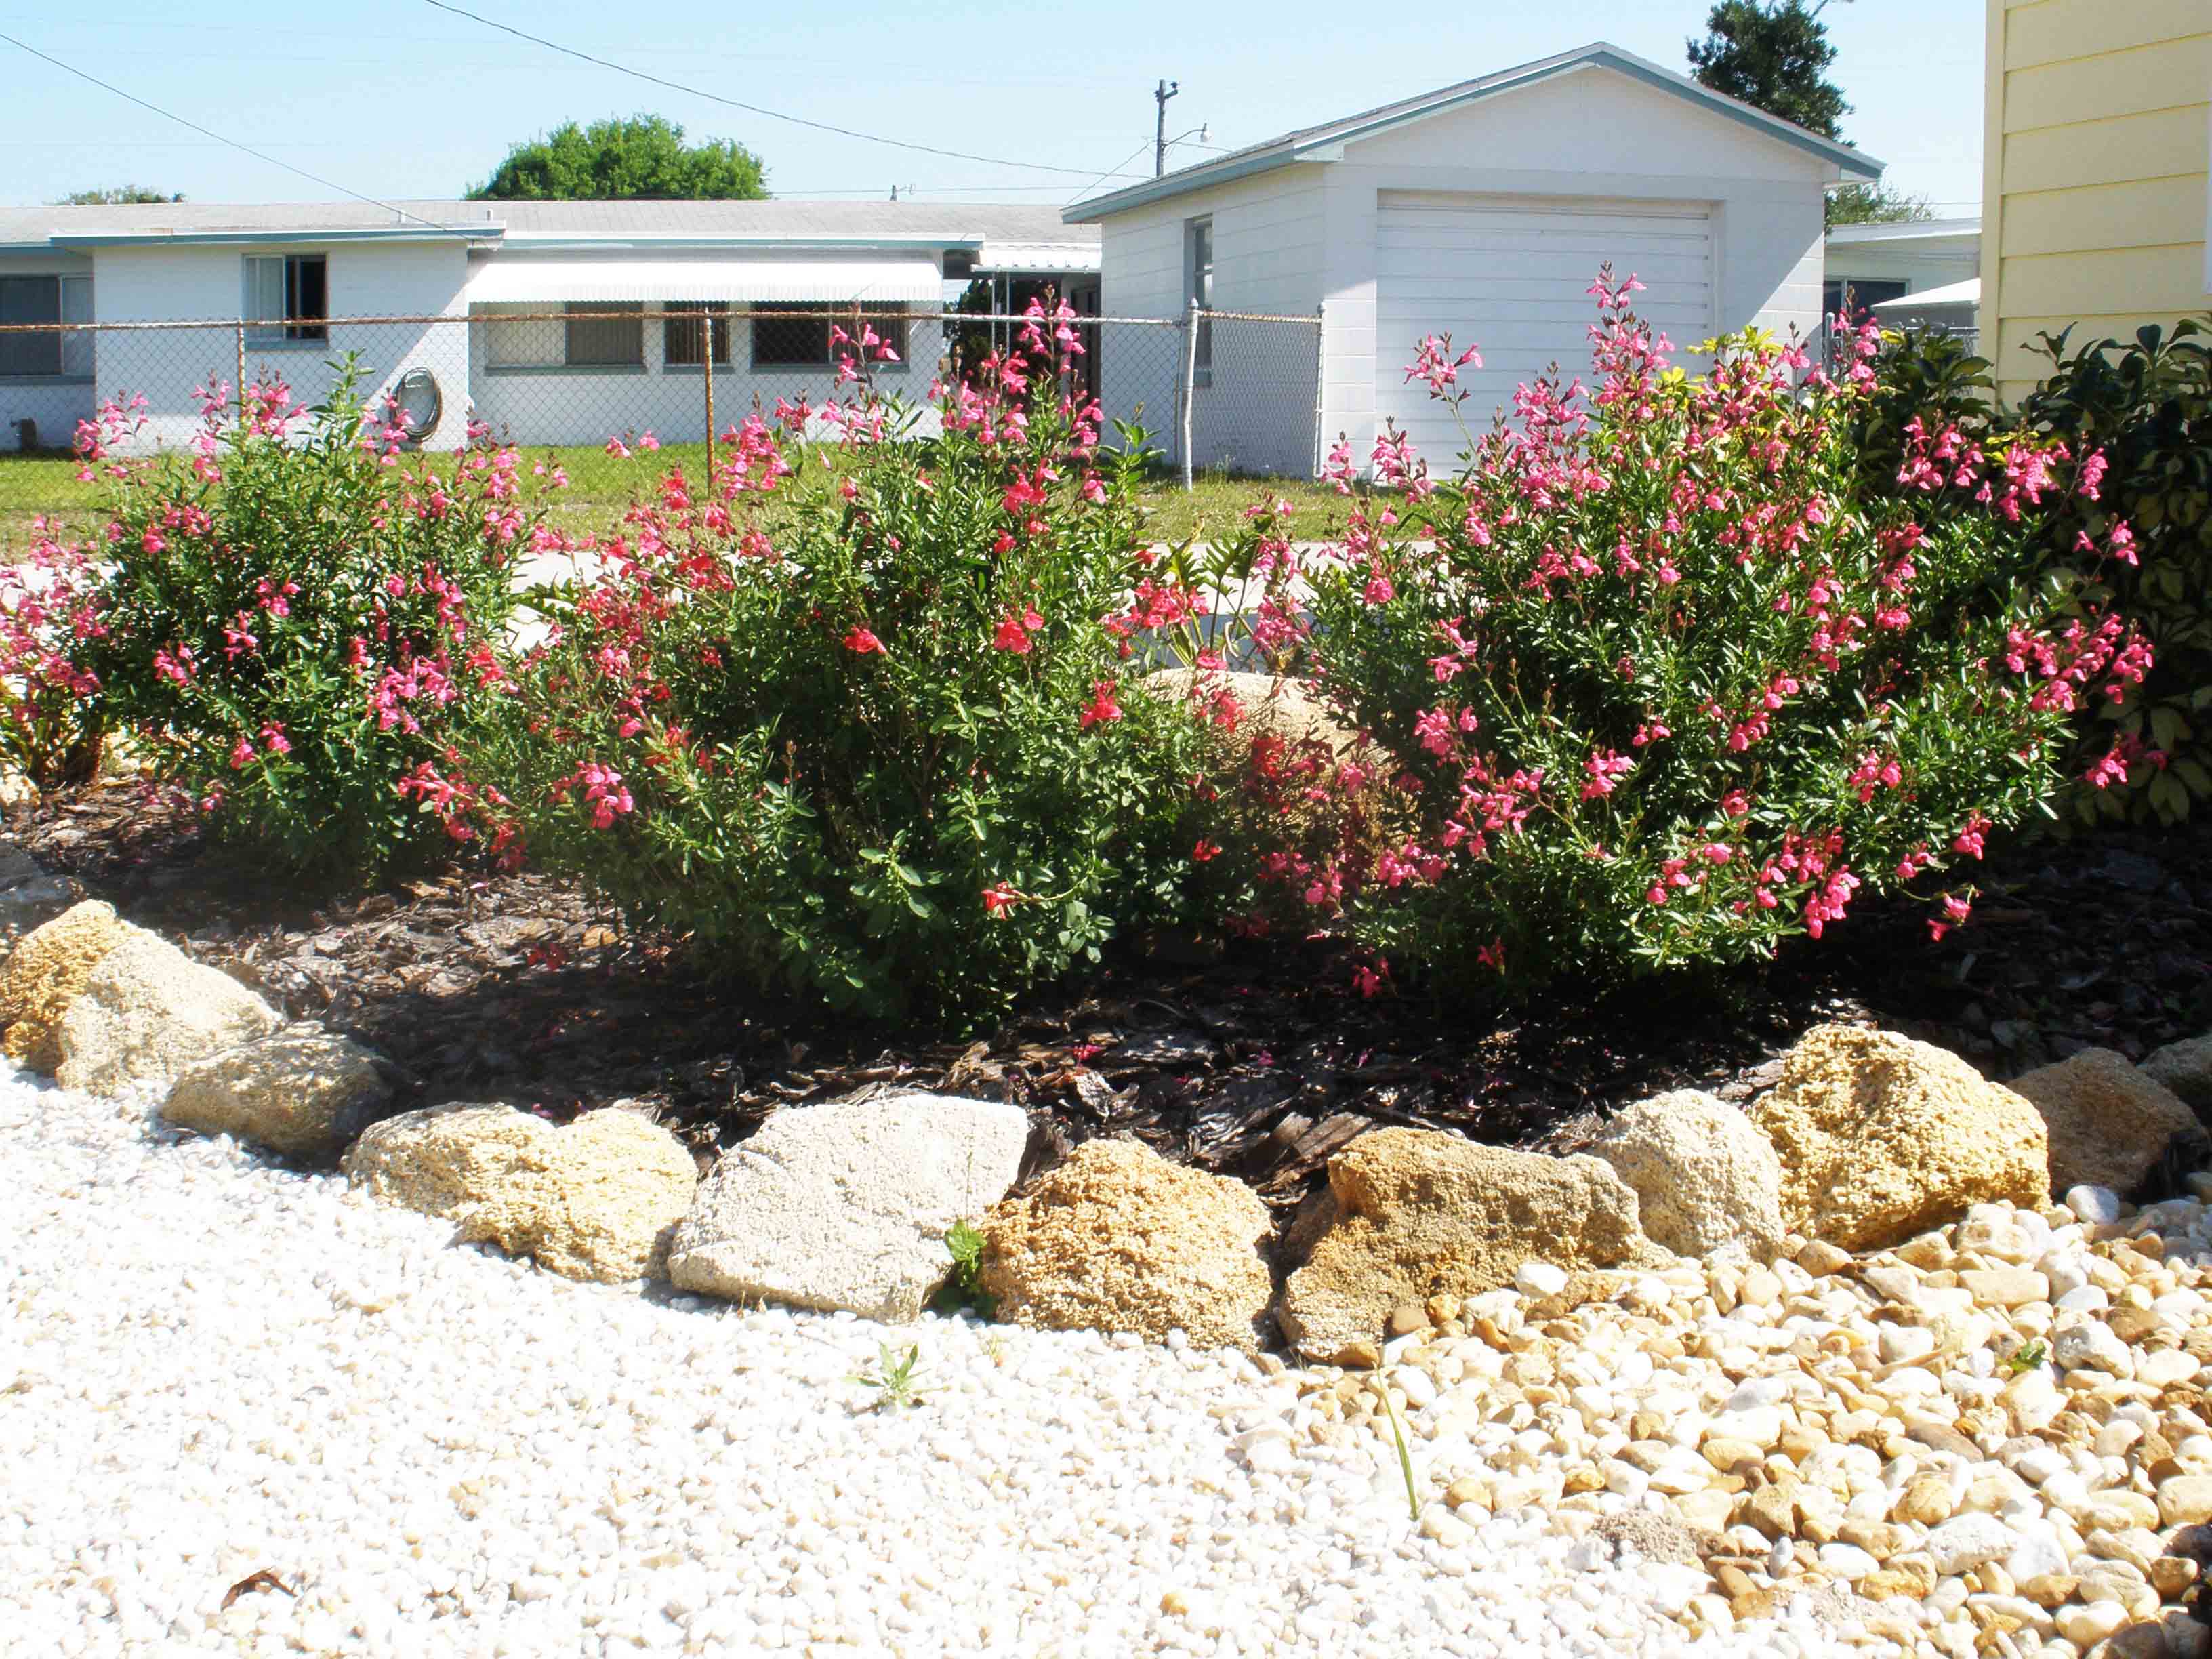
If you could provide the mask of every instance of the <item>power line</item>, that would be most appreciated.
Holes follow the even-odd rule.
[[[2,32],[0,40],[73,76],[138,106],[261,161],[363,203],[374,205],[431,228],[444,228],[394,204],[355,191],[248,146],[127,92]]]
[[[425,3],[568,57],[678,92],[760,116],[824,132],[924,154],[1041,172],[1081,177],[1083,170],[987,155],[896,139],[789,114],[726,97],[567,46],[441,0],[425,0]]]
[[[1149,137],[1140,142],[1138,149],[1107,171],[1099,174],[1082,187],[1062,205],[1067,207],[1082,199],[1100,183],[1113,176],[1132,176],[1121,173],[1118,170],[1155,142]]]

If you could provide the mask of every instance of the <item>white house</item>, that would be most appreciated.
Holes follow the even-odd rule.
[[[1887,224],[1853,224],[1835,227],[1827,233],[1823,312],[1832,317],[1848,302],[1853,312],[1869,310],[1885,324],[1936,325],[1972,333],[1979,291],[1981,222],[1978,216]]]
[[[246,375],[275,370],[310,403],[327,388],[331,357],[357,349],[383,390],[422,370],[434,382],[439,416],[422,441],[432,447],[459,443],[469,410],[521,442],[598,442],[626,428],[693,441],[705,434],[702,381],[711,349],[719,424],[780,397],[819,398],[834,383],[828,319],[793,314],[857,306],[897,348],[919,395],[944,343],[937,316],[977,277],[1048,278],[1087,308],[1096,304],[1097,233],[1062,224],[1054,210],[1020,206],[781,201],[422,202],[233,206],[196,204],[0,210],[0,324],[200,322],[201,325],[0,333],[0,423],[33,422],[40,443],[66,444],[77,422],[109,396],[145,397],[151,439],[179,442],[196,423],[193,387],[236,379],[242,317]],[[428,394],[420,374],[407,383],[412,408]]]
[[[1363,458],[1382,422],[1393,421],[1440,462],[1462,448],[1458,427],[1402,374],[1420,337],[1438,331],[1482,349],[1484,370],[1464,377],[1476,426],[1549,364],[1586,365],[1592,302],[1585,292],[1603,260],[1648,285],[1638,307],[1683,346],[1749,325],[1814,335],[1822,318],[1824,192],[1831,185],[1879,179],[1881,163],[1611,46],[1599,44],[1300,131],[1069,207],[1066,219],[1103,230],[1101,307],[1107,315],[1176,315],[1192,303],[1217,311],[1321,315],[1318,398],[1255,398],[1237,378],[1250,354],[1218,354],[1204,337],[1192,419],[1196,463],[1304,472],[1319,441],[1346,434]],[[1109,414],[1174,408],[1174,387],[1127,354],[1103,361],[1101,391]]]

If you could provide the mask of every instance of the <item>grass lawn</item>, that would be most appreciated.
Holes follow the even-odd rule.
[[[1303,538],[1326,538],[1341,532],[1347,503],[1333,490],[1304,480],[1251,478],[1202,473],[1186,493],[1176,477],[1164,472],[1146,484],[1143,498],[1152,534],[1163,542],[1209,538],[1233,532],[1245,507],[1267,495],[1283,495],[1297,509],[1294,523]],[[526,450],[526,466],[556,461],[568,473],[571,487],[556,498],[556,520],[574,533],[612,529],[633,499],[649,495],[668,465],[679,465],[696,478],[705,463],[703,444],[671,444],[653,453],[618,459],[592,445]],[[78,534],[95,527],[100,489],[76,481],[79,463],[68,456],[0,454],[0,558],[16,556],[30,544],[34,520],[49,516]],[[801,492],[823,487],[823,472],[810,467],[802,475]]]

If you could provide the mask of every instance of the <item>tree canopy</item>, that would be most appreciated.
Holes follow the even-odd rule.
[[[125,185],[120,186],[73,191],[61,198],[58,205],[103,205],[182,203],[185,198],[182,193],[166,193],[135,185]]]
[[[687,145],[682,125],[657,115],[642,113],[580,125],[573,120],[514,147],[489,181],[468,191],[471,200],[639,199],[758,199],[767,197],[764,168],[757,156],[730,139],[714,139]]]
[[[1879,185],[1858,183],[1843,185],[1827,194],[1826,221],[1829,228],[1844,224],[1917,222],[1932,219],[1935,216],[1926,197],[1909,194]]]
[[[1706,38],[1686,42],[1695,79],[1708,88],[1743,100],[1832,139],[1840,139],[1840,118],[1851,109],[1839,88],[1825,76],[1837,53],[1818,18],[1827,0],[1820,0],[1808,9],[1802,0],[1717,0],[1709,13]]]

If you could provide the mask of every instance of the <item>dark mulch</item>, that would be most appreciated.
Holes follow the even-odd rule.
[[[1017,1016],[980,1042],[872,1030],[703,977],[674,939],[635,933],[574,889],[541,877],[461,872],[321,902],[234,863],[205,844],[196,823],[128,787],[52,797],[6,826],[38,858],[281,1003],[383,1050],[415,1079],[405,1105],[505,1098],[562,1115],[620,1099],[647,1102],[702,1152],[745,1136],[779,1107],[898,1085],[1017,1100],[1033,1115],[1033,1162],[1098,1133],[1134,1133],[1169,1154],[1247,1179],[1273,1204],[1292,1204],[1312,1186],[1332,1150],[1373,1123],[1449,1129],[1486,1141],[1565,1149],[1583,1143],[1605,1109],[1667,1088],[1696,1086],[1741,1100],[1771,1083],[1782,1053],[1811,1024],[1870,1018],[1960,1051],[2000,1079],[2094,1043],[2134,1057],[2212,1025],[2212,824],[2160,836],[2126,833],[1993,848],[1974,921],[1937,945],[1928,943],[1919,908],[1870,902],[1822,942],[1794,945],[1771,966],[1698,991],[1581,1006],[1570,998],[1513,1018],[1417,994],[1364,1000],[1351,990],[1350,960],[1328,943],[1236,945],[1208,961],[1198,950],[1129,949],[1094,975],[1030,996]]]

